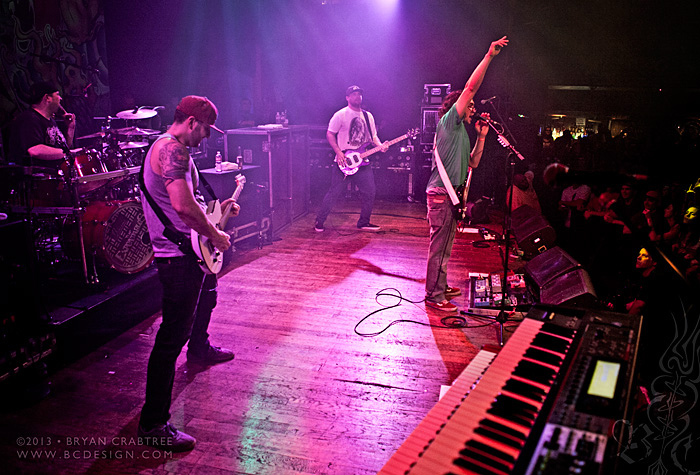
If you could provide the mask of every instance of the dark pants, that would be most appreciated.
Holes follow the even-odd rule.
[[[166,423],[170,418],[170,409],[176,361],[185,343],[189,340],[189,351],[205,351],[209,346],[207,330],[213,309],[216,304],[216,275],[205,275],[192,255],[173,258],[156,259],[159,278],[163,287],[162,320],[148,364],[146,400],[141,413],[140,423],[147,431],[157,425]]]
[[[358,187],[362,204],[360,216],[356,226],[361,227],[370,224],[370,217],[372,212],[376,191],[373,173],[371,165],[361,166],[356,174],[346,177],[335,163],[333,166],[331,185],[325,196],[316,218],[317,223],[323,224],[330,213],[337,200],[343,193],[346,188],[348,181]]]

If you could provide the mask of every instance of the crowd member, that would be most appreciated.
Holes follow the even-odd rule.
[[[382,152],[386,152],[389,148],[381,142],[377,134],[377,128],[373,115],[369,112],[362,109],[363,91],[359,86],[349,86],[346,91],[345,98],[348,105],[336,112],[331,118],[326,135],[328,141],[335,153],[335,160],[339,167],[332,167],[331,185],[323,200],[315,221],[315,230],[322,233],[325,229],[324,224],[335,203],[345,189],[347,184],[346,179],[358,187],[362,204],[359,218],[357,224],[357,228],[366,231],[380,231],[380,226],[371,223],[370,219],[374,204],[376,190],[373,171],[371,166],[361,166],[354,174],[346,176],[341,169],[347,166],[345,155],[346,151],[357,149],[366,144],[370,143],[382,148]]]
[[[508,191],[506,198],[506,203],[510,203],[510,197],[512,192],[512,211],[524,205],[529,206],[539,212],[541,211],[539,200],[530,180],[523,174],[515,174],[513,180],[513,184]]]
[[[468,79],[463,90],[450,92],[439,110],[439,120],[436,130],[436,138],[432,170],[427,187],[428,220],[430,225],[430,238],[426,278],[426,307],[445,312],[455,312],[458,308],[448,300],[461,294],[461,289],[447,285],[447,265],[450,257],[456,230],[455,209],[437,166],[438,158],[444,166],[445,172],[453,189],[465,182],[469,167],[476,168],[479,164],[483,150],[483,145],[490,126],[485,122],[480,120],[475,123],[477,142],[472,149],[465,125],[471,124],[475,112],[474,97],[482,83],[486,72],[491,62],[509,42],[505,36],[498,40],[492,42],[487,53]]]
[[[230,237],[209,222],[202,208],[201,195],[195,192],[199,181],[198,173],[187,147],[197,147],[214,126],[218,113],[214,104],[206,98],[198,96],[187,96],[181,100],[176,109],[173,123],[166,132],[153,143],[144,161],[142,200],[159,276],[163,289],[162,320],[148,364],[146,399],[141,413],[138,434],[146,444],[176,452],[191,450],[196,443],[193,437],[176,429],[169,421],[176,360],[184,345],[189,341],[187,355],[188,361],[204,364],[214,364],[234,359],[232,351],[210,345],[207,330],[216,301],[216,274],[205,274],[200,265],[194,252],[171,240],[170,230],[158,215],[157,206],[168,219],[183,242],[189,243],[191,229],[209,239],[216,248],[223,252],[230,247]],[[238,215],[239,207],[229,199],[222,203],[222,210],[233,205],[232,216]]]

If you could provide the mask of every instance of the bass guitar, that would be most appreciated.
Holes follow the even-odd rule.
[[[201,235],[194,230],[191,230],[191,241],[192,247],[198,259],[200,266],[205,273],[210,274],[218,274],[221,270],[223,266],[223,253],[214,247],[209,238]],[[210,203],[205,211],[206,217],[213,226],[220,230],[224,230],[232,208],[233,208],[233,203],[222,212],[221,205],[218,199]],[[245,177],[241,173],[235,177],[236,183],[236,188],[231,198],[234,202],[237,201],[246,181]]]
[[[376,146],[370,149],[373,144],[372,142],[367,142],[357,149],[344,151],[346,166],[339,164],[338,165],[341,171],[347,176],[355,174],[359,169],[359,167],[367,165],[370,163],[368,157],[380,151],[384,145],[389,146],[409,138],[415,138],[419,133],[418,129],[410,129],[407,133],[388,142],[380,146]]]

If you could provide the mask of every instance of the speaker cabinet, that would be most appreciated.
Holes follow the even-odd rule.
[[[581,265],[560,247],[556,246],[534,257],[525,264],[525,271],[527,275],[538,289],[544,286],[560,276],[573,270],[581,267]]]
[[[549,249],[554,246],[556,239],[556,232],[543,216],[528,206],[522,206],[513,211],[511,218],[512,231],[519,246],[526,256],[533,256],[541,253]]]
[[[588,307],[595,307],[597,304],[597,297],[588,273],[583,268],[579,268],[561,275],[547,283],[540,289],[540,302],[544,304],[552,304],[557,305],[564,304],[573,306]]]

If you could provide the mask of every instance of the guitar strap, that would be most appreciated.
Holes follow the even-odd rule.
[[[163,234],[167,239],[176,244],[181,252],[186,255],[194,253],[189,237],[177,230],[171,221],[152,197],[145,186],[144,171],[146,160],[144,160],[140,169],[139,176],[139,184],[143,193],[154,212],[164,226],[164,230]]]
[[[363,108],[362,112],[366,122],[368,129],[370,133],[370,142],[374,143],[374,133],[372,129],[371,123],[369,119],[368,113]]]
[[[434,140],[434,146],[433,150],[437,167],[443,184],[447,190],[453,205],[457,205],[460,201],[458,197],[441,160],[437,148],[436,143],[437,131]]]

